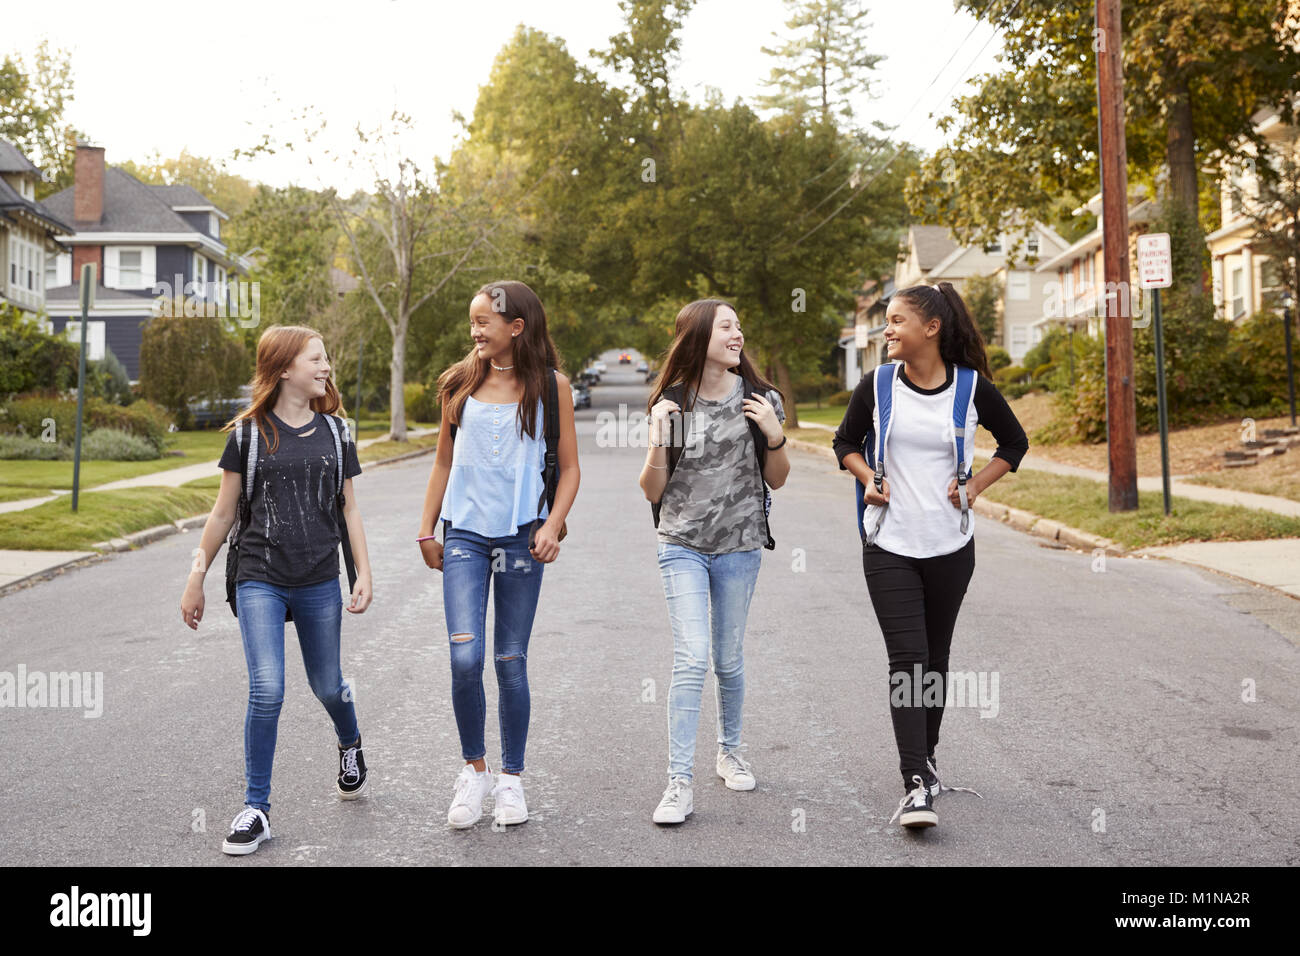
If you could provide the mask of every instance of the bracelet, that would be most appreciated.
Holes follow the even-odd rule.
[[[788,435],[783,435],[782,441],[778,444],[774,446],[770,445],[767,446],[767,450],[772,451],[781,449],[785,445],[788,440]]]
[[[661,470],[665,470],[669,467],[666,465],[661,466],[655,465],[653,463],[647,462],[647,464],[649,467]]]
[[[436,539],[436,534],[432,534],[427,536],[417,537],[417,542],[421,542],[425,540]]]

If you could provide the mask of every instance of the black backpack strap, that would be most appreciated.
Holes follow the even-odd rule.
[[[357,575],[344,510],[346,506],[346,498],[344,488],[347,444],[349,440],[349,434],[345,422],[333,415],[326,415],[334,439],[337,458],[337,483],[336,504],[342,549],[346,571],[348,577],[350,594],[355,584]]]
[[[669,434],[667,445],[667,472],[665,488],[668,480],[670,480],[683,452],[686,435],[684,415],[673,413],[668,416]],[[685,395],[685,386],[681,383],[676,383],[665,388],[660,397],[682,406]],[[651,507],[654,526],[658,527],[660,520],[660,510],[661,502],[652,502]],[[679,436],[678,422],[681,423]]]
[[[767,440],[761,429],[753,419],[746,419],[748,424],[754,446],[759,479],[759,484],[764,496],[763,508],[766,540],[765,548],[771,550],[775,549],[775,543],[772,537],[768,520],[768,513],[770,509],[770,495],[763,475],[765,467],[767,454]],[[744,399],[750,399],[758,392],[750,381],[744,380]]]
[[[558,482],[558,445],[560,434],[558,407],[558,373],[556,369],[550,368],[546,377],[546,392],[543,402],[544,422],[545,455],[542,473],[543,487],[537,506],[537,516],[534,520],[530,534],[530,548],[532,547],[536,530],[542,520],[540,514],[544,501],[549,509],[553,508]]]

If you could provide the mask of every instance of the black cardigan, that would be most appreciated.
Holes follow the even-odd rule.
[[[992,381],[977,373],[974,401],[979,425],[989,430],[997,441],[995,456],[1008,462],[1013,473],[1028,449],[1028,437],[1002,395]],[[852,394],[843,419],[834,436],[833,447],[842,470],[847,470],[843,460],[850,453],[862,453],[864,438],[872,426],[875,404],[874,369],[864,375]],[[947,377],[943,385],[928,389],[919,387],[908,380],[900,362],[896,371],[902,384],[918,394],[929,395],[943,393],[954,381],[954,370],[952,363],[945,363]],[[973,448],[968,453],[973,458]]]

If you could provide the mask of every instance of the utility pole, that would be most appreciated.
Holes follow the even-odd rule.
[[[1126,151],[1122,58],[1121,0],[1095,0],[1094,49],[1097,53],[1099,161],[1102,196],[1103,243],[1105,295],[1098,298],[1105,303],[1105,345],[1107,388],[1107,433],[1109,464],[1109,512],[1132,511],[1138,508],[1136,464],[1136,424],[1132,327],[1132,300],[1127,209]]]

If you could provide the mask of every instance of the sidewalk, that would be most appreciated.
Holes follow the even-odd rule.
[[[44,578],[64,568],[69,568],[100,556],[102,551],[0,550],[0,597],[11,587],[30,578]],[[135,487],[159,486],[178,487],[190,481],[219,475],[218,459],[106,483],[82,490],[81,494]],[[113,550],[128,550],[133,546],[144,544],[170,534],[202,527],[207,518],[204,514],[142,531],[110,542]],[[0,504],[0,512],[24,510],[70,494],[65,492],[41,498],[27,499]],[[414,438],[438,432],[436,427],[408,430],[408,437]],[[361,449],[383,440],[385,436],[357,441],[357,448]],[[367,467],[382,464],[391,459],[368,463]],[[395,457],[406,458],[409,453]]]
[[[1202,542],[1145,548],[1125,553],[1134,556],[1163,557],[1229,575],[1300,598],[1300,539],[1267,539],[1258,541]],[[1300,503],[1290,499],[1182,482],[1171,476],[1171,495],[1216,503],[1254,508],[1292,517],[1300,517]],[[1109,480],[1107,473],[1050,461],[1031,452],[1024,456],[1018,468],[1043,471],[1105,482]],[[1156,477],[1138,477],[1139,491],[1162,491],[1162,478]],[[832,449],[807,442],[791,441],[798,447],[835,457]],[[975,454],[991,458],[995,449],[976,446]],[[801,423],[801,427],[812,427],[834,432],[835,428],[814,423]],[[1075,531],[1070,537],[1091,537]]]

